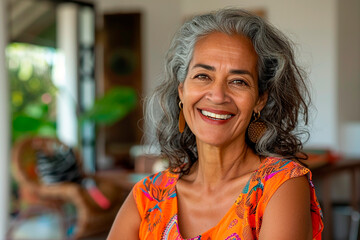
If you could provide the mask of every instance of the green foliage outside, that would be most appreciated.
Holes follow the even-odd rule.
[[[52,75],[56,53],[56,49],[20,43],[12,43],[7,48],[7,56],[11,93],[12,138],[13,142],[22,137],[30,135],[56,137],[56,95],[59,93],[52,81]],[[117,87],[108,91],[104,96],[97,100],[91,109],[79,115],[80,125],[84,121],[91,121],[98,124],[107,125],[112,124],[126,116],[129,112],[135,108],[137,100],[137,96],[135,90],[129,87]]]
[[[136,93],[134,89],[129,87],[117,87],[110,90],[102,97],[96,100],[94,105],[91,109],[80,116],[80,123],[85,120],[94,122],[103,125],[110,125],[123,118],[132,110],[136,107],[137,97]]]
[[[11,100],[12,132],[12,140],[15,141],[19,138],[27,135],[56,136],[55,111],[57,90],[52,81],[52,74],[53,62],[55,55],[55,49],[40,47],[28,44],[18,43],[12,43],[6,49],[7,53],[8,73],[10,82]]]

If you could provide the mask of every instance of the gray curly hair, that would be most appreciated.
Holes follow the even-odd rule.
[[[258,56],[258,75],[259,95],[268,92],[268,100],[261,113],[261,120],[266,123],[267,131],[255,145],[247,140],[247,144],[260,156],[280,156],[295,159],[306,158],[306,154],[301,154],[302,145],[301,138],[302,134],[308,136],[308,132],[297,127],[301,117],[305,125],[308,123],[308,105],[310,101],[309,93],[305,83],[305,74],[295,62],[292,44],[281,32],[261,18],[243,10],[237,9],[222,9],[215,12],[197,16],[183,24],[174,37],[166,56],[164,75],[160,85],[155,89],[154,94],[147,99],[145,117],[147,123],[151,123],[156,132],[156,140],[159,145],[162,155],[170,161],[170,169],[181,172],[186,174],[190,168],[197,160],[197,150],[195,136],[187,126],[181,135],[178,130],[179,105],[178,85],[185,80],[196,42],[201,38],[214,32],[222,32],[230,35],[235,34],[244,35],[250,39]]]

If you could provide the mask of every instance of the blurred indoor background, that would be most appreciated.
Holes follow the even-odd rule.
[[[315,182],[324,213],[326,225],[324,239],[357,239],[359,226],[359,177],[357,172],[360,164],[360,0],[274,0],[270,1],[218,0],[97,0],[90,1],[64,0],[0,0],[0,172],[0,239],[104,239],[119,207],[134,183],[145,175],[166,167],[166,160],[156,158],[157,150],[146,145],[152,140],[151,131],[143,120],[142,104],[144,99],[157,84],[163,69],[164,56],[174,33],[185,20],[196,14],[231,6],[247,9],[265,18],[288,35],[294,41],[298,60],[308,74],[313,102],[310,123],[310,137],[305,147],[311,157],[307,164],[313,169]],[[82,180],[70,179],[70,186],[65,186],[64,182],[47,184],[40,173],[39,153],[46,153],[50,156],[59,155],[64,158],[62,147],[76,149],[72,156]]]

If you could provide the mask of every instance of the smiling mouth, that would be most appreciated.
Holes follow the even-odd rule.
[[[231,118],[233,116],[230,114],[216,114],[208,111],[202,110],[200,110],[201,114],[211,119],[216,120],[226,120]]]

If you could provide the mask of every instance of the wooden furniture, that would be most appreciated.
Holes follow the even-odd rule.
[[[89,177],[94,179],[98,188],[110,202],[110,206],[107,210],[100,207],[89,194],[87,190],[83,188],[81,184],[70,182],[62,182],[49,185],[42,183],[36,171],[36,152],[40,150],[47,153],[51,154],[55,146],[65,146],[56,139],[40,137],[31,137],[18,141],[13,148],[13,158],[12,164],[14,176],[19,185],[21,200],[32,206],[41,206],[52,207],[59,210],[64,203],[70,203],[75,206],[77,215],[76,216],[75,233],[74,238],[77,239],[109,230],[121,205],[123,197],[119,193],[119,188],[113,183],[103,178],[96,176],[87,176],[82,173],[83,177]],[[79,166],[81,165],[80,157],[76,154]]]
[[[333,239],[333,218],[332,209],[333,209],[331,196],[332,184],[332,179],[336,176],[342,174],[346,174],[350,176],[350,186],[351,196],[350,200],[351,212],[349,213],[351,218],[351,222],[349,234],[349,240],[355,240],[359,238],[359,227],[360,205],[359,207],[360,187],[359,179],[360,173],[360,159],[343,159],[335,163],[327,165],[323,167],[312,170],[314,179],[320,183],[321,191],[320,199],[321,199],[323,214],[324,212],[324,225],[323,240],[329,240]]]
[[[139,100],[143,91],[142,75],[142,57],[141,28],[142,16],[140,12],[118,13],[115,12],[103,15],[103,28],[101,32],[100,44],[103,44],[103,76],[102,81],[98,83],[99,89],[99,93],[105,93],[115,87],[126,86],[133,88],[139,95]],[[131,147],[136,144],[140,144],[143,136],[142,124],[143,114],[142,101],[138,101],[135,109],[122,119],[114,124],[100,128],[100,132],[97,138],[98,152],[104,152],[104,155],[109,156],[113,159],[115,166],[122,167],[131,168],[129,151]]]

